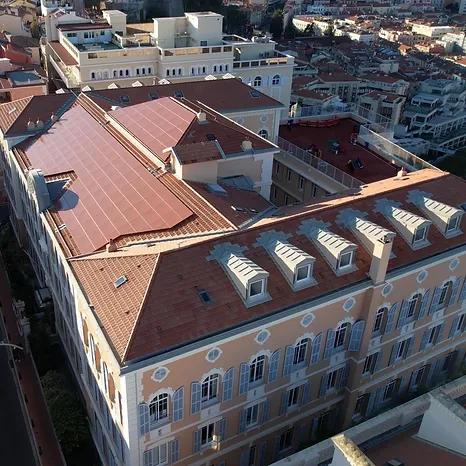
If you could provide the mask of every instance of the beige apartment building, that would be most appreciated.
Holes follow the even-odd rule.
[[[126,24],[126,14],[115,10],[103,11],[103,21],[93,21],[79,17],[73,12],[58,11],[46,17],[47,40],[43,43],[43,50],[50,65],[49,72],[56,74],[62,80],[65,87],[81,90],[150,85],[160,81],[165,84],[190,81],[222,79],[233,75],[253,88],[274,98],[289,108],[294,57],[275,51],[276,43],[267,37],[254,37],[251,41],[238,36],[223,35],[223,16],[212,12],[186,13],[184,17],[156,18],[153,23],[135,24]]]
[[[274,156],[279,147],[234,122],[202,102],[172,96],[115,106],[110,94],[118,89],[72,96],[42,127],[34,126],[34,138],[20,137],[3,143],[2,159],[14,230],[32,258],[40,282],[50,288],[54,301],[58,332],[85,400],[95,442],[104,465],[265,466],[290,454],[301,446],[391,407],[407,391],[430,386],[453,372],[465,355],[466,291],[466,251],[463,215],[466,204],[465,181],[430,168],[400,176],[393,175],[319,202],[277,209],[267,201]],[[13,117],[11,125],[28,126],[27,111]]]

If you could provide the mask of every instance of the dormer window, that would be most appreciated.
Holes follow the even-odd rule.
[[[449,233],[456,231],[458,229],[459,221],[459,217],[452,217],[454,218],[450,218],[448,222],[446,232]]]
[[[415,230],[415,232],[413,240],[414,243],[420,243],[425,241],[427,236],[427,227],[420,227]]]
[[[264,291],[264,284],[265,280],[259,280],[254,282],[250,283],[249,288],[249,298],[259,298],[263,295]]]
[[[295,283],[302,282],[309,279],[310,275],[310,271],[311,269],[310,265],[306,265],[304,266],[298,267],[296,273],[295,278]]]
[[[341,254],[339,260],[338,265],[338,269],[340,270],[348,268],[353,266],[353,263],[354,251],[350,251]]]

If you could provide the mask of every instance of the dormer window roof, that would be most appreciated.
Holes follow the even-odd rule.
[[[431,198],[431,195],[422,191],[415,190],[409,193],[409,202],[414,204],[427,215],[427,216],[447,239],[461,234],[460,225],[461,218],[464,213],[463,210],[437,201]]]
[[[356,255],[357,245],[335,233],[327,228],[331,225],[317,220],[307,220],[302,223],[299,233],[307,236],[316,246],[332,268],[336,275],[342,275],[356,270],[355,259]]]
[[[431,244],[428,239],[428,230],[432,222],[425,218],[413,213],[400,208],[400,204],[386,199],[381,199],[376,202],[376,211],[381,212],[392,224],[411,247],[416,250]]]
[[[293,245],[288,242],[289,235],[272,231],[262,234],[258,241],[258,245],[263,246],[274,261],[292,289],[296,291],[317,284],[312,275],[315,258],[304,251]]]

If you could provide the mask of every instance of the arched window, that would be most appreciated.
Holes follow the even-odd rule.
[[[230,65],[226,64],[224,66],[226,72],[228,72],[229,68],[229,66]]]
[[[241,77],[236,77],[237,80],[241,82],[243,82],[243,78]]]
[[[118,76],[118,70],[113,70],[113,76],[114,78]]]
[[[203,403],[208,402],[217,398],[218,394],[219,384],[219,374],[213,374],[203,379],[201,386],[201,400]]]
[[[191,67],[190,69],[190,73],[191,75],[195,75],[196,73],[196,69],[195,67]]]
[[[268,139],[268,131],[264,129],[263,129],[259,131],[258,135],[265,139]]]
[[[168,68],[166,71],[166,76],[169,77],[170,75],[170,71]]]
[[[262,86],[262,77],[258,76],[257,75],[254,79],[253,84],[254,87],[258,87]]]
[[[102,72],[100,71],[98,71],[96,75],[98,80],[102,79]]]
[[[446,305],[447,297],[451,287],[452,287],[452,283],[450,280],[443,285],[440,293],[438,306],[441,308],[445,306]]]
[[[421,300],[422,298],[420,294],[417,294],[411,298],[408,304],[407,312],[406,317],[407,319],[411,318],[415,315],[418,308]]]
[[[165,419],[168,419],[169,411],[169,395],[165,393],[156,396],[150,401],[149,406],[150,421],[151,425],[155,424]]]
[[[207,67],[206,66],[202,66],[202,74],[206,74],[207,72]]]
[[[340,348],[344,346],[347,340],[347,336],[349,333],[350,327],[349,323],[343,323],[338,327],[336,331],[335,336],[334,348]]]
[[[90,75],[92,80],[96,79],[96,73],[95,72],[91,72],[91,74]]]
[[[275,86],[281,85],[280,84],[280,82],[281,80],[279,75],[274,75],[272,79],[272,85]]]
[[[95,344],[94,339],[92,335],[89,335],[89,345],[90,349],[91,361],[94,367],[96,366],[96,361]]]
[[[384,318],[389,309],[385,308],[382,308],[377,311],[373,330],[374,333],[380,332],[384,329],[382,329]]]
[[[108,370],[107,366],[105,362],[103,362],[102,367],[103,376],[104,388],[106,394],[110,393],[109,392],[109,377]]]
[[[294,348],[293,361],[293,365],[298,365],[305,362],[308,345],[308,339],[302,339],[296,344]]]
[[[264,377],[265,370],[265,363],[266,359],[264,355],[260,355],[253,360],[250,365],[250,381],[249,379],[250,384],[258,383],[262,381]]]
[[[181,76],[183,75],[183,70],[182,68],[178,68],[178,75]],[[149,68],[150,72],[151,75],[153,71],[152,72],[152,68]]]
[[[216,73],[217,71],[217,65],[213,65],[213,73]]]

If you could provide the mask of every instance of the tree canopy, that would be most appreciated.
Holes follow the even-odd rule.
[[[279,40],[283,32],[283,22],[282,11],[280,10],[276,10],[273,15],[271,19],[269,30],[270,31],[272,35],[274,40]]]

